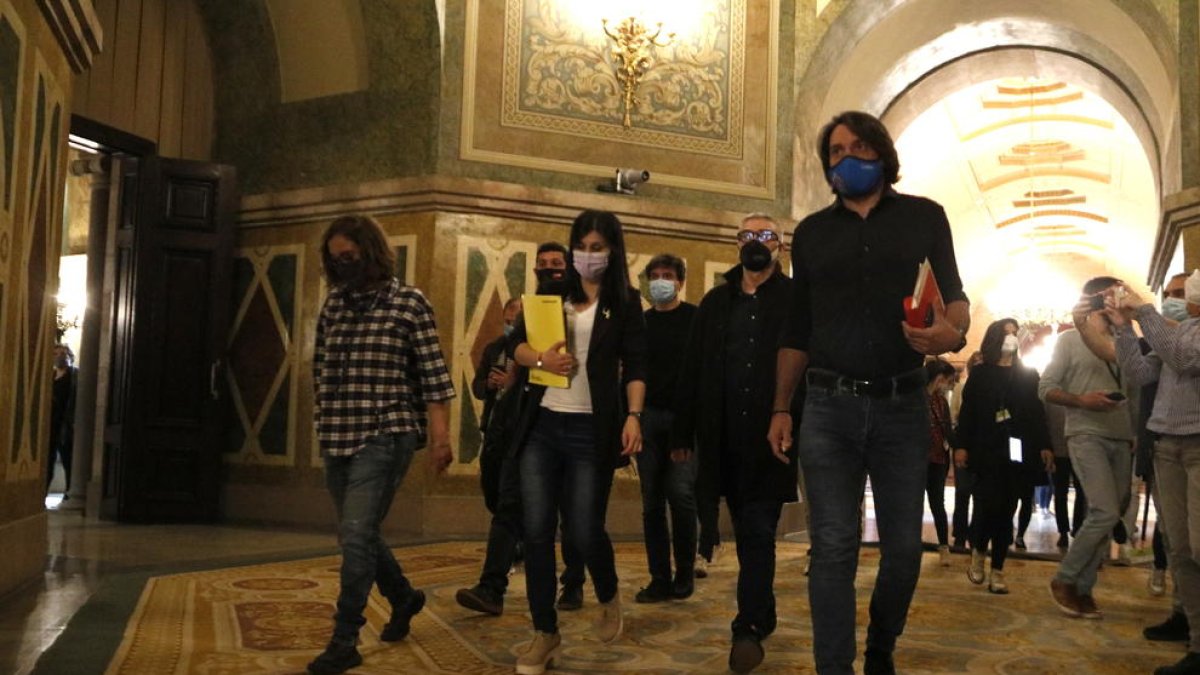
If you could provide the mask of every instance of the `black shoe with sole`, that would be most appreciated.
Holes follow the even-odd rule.
[[[559,611],[573,611],[581,609],[583,604],[583,591],[582,587],[570,587],[564,586],[556,603],[556,609]]]
[[[753,629],[737,631],[734,635],[729,656],[729,669],[736,673],[746,673],[750,672],[761,664],[765,655],[759,635]]]
[[[325,650],[311,662],[307,665],[307,672],[311,675],[337,675],[362,664],[363,660],[354,644],[343,644],[331,641]]]
[[[463,607],[474,611],[496,616],[503,614],[504,599],[502,595],[497,594],[481,585],[477,585],[471,588],[459,589],[456,594],[456,602]]]
[[[1173,612],[1164,622],[1143,629],[1143,635],[1145,639],[1153,641],[1188,641],[1190,634],[1190,627],[1186,615],[1181,612]]]
[[[1069,538],[1066,533],[1062,533],[1059,537],[1056,544],[1057,548],[1064,550],[1069,549]]]
[[[672,594],[674,598],[679,600],[686,599],[692,596],[694,592],[694,573],[677,572],[676,576],[672,585]]]
[[[895,675],[895,670],[892,653],[874,649],[867,649],[864,653],[864,667],[863,671],[864,675]]]
[[[635,596],[635,602],[642,604],[659,603],[673,599],[673,594],[671,586],[668,582],[659,580],[652,580],[648,586],[639,590]]]
[[[410,631],[412,617],[421,611],[426,601],[424,591],[414,589],[407,600],[399,606],[394,606],[390,620],[384,627],[380,634],[380,640],[387,642],[399,641],[407,637]]]

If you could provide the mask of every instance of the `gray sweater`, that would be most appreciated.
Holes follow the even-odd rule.
[[[1108,364],[1089,350],[1077,330],[1070,329],[1060,334],[1051,359],[1040,379],[1038,393],[1044,401],[1048,392],[1057,389],[1076,395],[1097,391],[1108,392],[1121,391],[1128,398],[1111,411],[1101,412],[1071,407],[1066,408],[1065,436],[1094,435],[1112,439],[1132,441],[1136,437],[1134,416],[1137,409],[1137,388],[1123,376],[1119,385],[1114,373],[1121,375],[1117,364]]]

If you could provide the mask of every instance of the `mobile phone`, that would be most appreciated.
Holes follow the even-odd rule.
[[[1022,442],[1020,438],[1009,437],[1009,459],[1013,462],[1021,462],[1023,458],[1022,449]]]
[[[1105,395],[1109,400],[1114,401],[1122,401],[1126,399],[1126,397],[1123,393],[1119,392],[1110,392]]]
[[[1106,300],[1104,294],[1099,293],[1090,297],[1089,304],[1090,310],[1095,311],[1100,311],[1105,309]]]

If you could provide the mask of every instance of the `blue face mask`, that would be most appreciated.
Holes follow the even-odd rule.
[[[829,170],[829,181],[836,193],[844,197],[855,198],[867,195],[874,191],[879,185],[883,178],[883,160],[864,160],[848,154]]]
[[[1187,300],[1180,298],[1168,297],[1163,300],[1162,307],[1162,315],[1167,318],[1179,322],[1187,320],[1190,316],[1187,311]]]
[[[505,324],[503,328],[503,333],[505,337],[509,337],[513,332],[515,328],[513,324]]]
[[[649,293],[651,300],[654,304],[667,304],[674,300],[677,294],[675,283],[674,281],[665,279],[655,279],[649,281]]]

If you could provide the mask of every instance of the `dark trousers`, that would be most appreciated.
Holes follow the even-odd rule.
[[[337,512],[342,560],[340,571],[340,588],[335,616],[334,640],[339,643],[353,645],[365,620],[363,614],[372,585],[378,584],[381,594],[394,606],[406,602],[413,589],[390,549],[380,536],[380,526],[390,507],[396,490],[408,469],[416,446],[416,434],[383,434],[369,439],[364,447],[351,456],[325,457],[326,481]]]
[[[1022,464],[1013,462],[1005,462],[999,465],[980,468],[976,473],[977,479],[974,490],[975,502],[975,512],[971,522],[971,546],[974,551],[984,552],[991,544],[991,562],[993,570],[1002,570],[1006,559],[1008,548],[1013,540],[1012,523],[1018,500],[1028,482],[1024,477]]]
[[[536,631],[557,633],[557,614],[555,608],[555,535],[560,508],[567,524],[563,535],[582,556],[591,572],[599,601],[606,604],[616,596],[618,583],[612,547],[604,530],[603,509],[606,505],[612,482],[612,469],[609,458],[599,458],[595,443],[594,422],[592,414],[570,414],[541,409],[520,458],[521,489],[524,508],[523,519],[526,551],[525,570],[530,608]]]
[[[949,468],[949,463],[941,463],[929,462],[927,469],[926,495],[934,522],[935,530],[939,546],[948,545],[948,523],[944,500],[944,490]]]
[[[69,435],[64,438],[60,438],[55,435],[50,441],[47,462],[47,469],[46,488],[48,492],[53,479],[55,465],[57,460],[61,460],[63,466],[65,482],[64,493],[70,492],[73,449],[73,438]]]
[[[974,471],[968,468],[959,468],[955,466],[954,470],[955,488],[954,494],[955,504],[952,519],[952,537],[958,546],[969,538],[969,524],[970,520],[969,513],[973,487],[976,481],[976,477]]]
[[[1027,475],[1019,475],[1018,495],[1018,499],[1020,504],[1017,514],[1017,532],[1018,536],[1023,537],[1031,521],[1035,487],[1029,479]]]
[[[668,584],[672,579],[671,553],[673,548],[676,569],[680,578],[691,579],[696,554],[697,518],[695,491],[696,473],[696,458],[694,452],[686,462],[675,462],[670,459],[669,437],[673,416],[669,411],[647,407],[642,415],[643,451],[636,456],[642,497],[644,538],[651,581]],[[670,507],[671,527],[668,531],[667,514],[668,503]]]
[[[721,543],[719,528],[719,518],[720,496],[713,496],[705,499],[701,494],[697,494],[697,512],[699,523],[698,548],[698,554],[711,563],[714,548]]]
[[[776,562],[775,538],[782,507],[780,501],[750,498],[745,501],[738,497],[728,497],[727,502],[734,526],[739,568],[737,586],[737,614],[731,625],[734,635],[751,630],[761,638],[773,633],[777,622],[775,597],[773,591]]]
[[[503,596],[507,589],[509,572],[516,560],[523,533],[520,470],[520,464],[517,459],[504,456],[498,449],[486,451],[481,458],[481,481],[484,491],[485,503],[493,515],[490,523],[485,558],[479,584],[499,596]],[[563,537],[563,557],[568,570],[563,574],[564,585],[568,578],[578,578],[577,585],[582,585],[584,577],[582,557],[572,549],[564,532]],[[486,465],[490,467],[491,476],[484,477],[482,468]],[[488,452],[495,452],[499,457],[488,458]]]
[[[1052,475],[1054,486],[1054,499],[1057,528],[1060,534],[1075,534],[1081,526],[1087,511],[1087,502],[1078,478],[1074,473],[1069,457],[1059,457],[1055,456],[1056,472]],[[1069,513],[1068,497],[1070,488],[1073,483],[1075,487],[1075,499],[1073,517]]]

